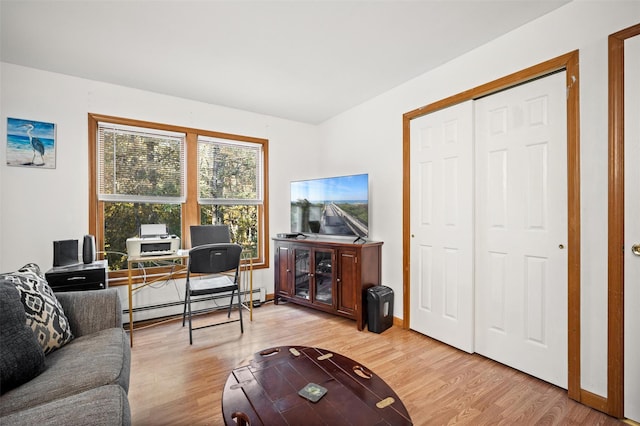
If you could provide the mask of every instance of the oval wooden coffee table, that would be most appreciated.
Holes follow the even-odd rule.
[[[323,349],[300,346],[286,346],[267,349],[255,354],[249,365],[234,369],[228,377],[222,396],[222,410],[226,425],[341,425],[412,425],[411,419],[403,403],[394,391],[379,377],[360,364],[344,356]],[[311,383],[314,388],[326,388],[326,393],[315,403],[298,393]],[[319,397],[320,393],[314,393],[315,398]]]

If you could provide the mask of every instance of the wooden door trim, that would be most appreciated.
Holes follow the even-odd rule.
[[[580,386],[580,256],[580,143],[579,100],[579,51],[576,50],[474,88],[410,111],[403,115],[403,304],[403,328],[408,329],[410,322],[410,243],[411,237],[410,208],[410,120],[462,102],[475,99],[566,69],[567,101],[567,128],[568,242],[568,397],[582,402],[582,390]]]
[[[608,358],[606,412],[611,415],[620,418],[624,416],[624,43],[626,39],[640,35],[640,23],[608,36],[608,67],[609,71],[608,82],[608,151],[608,318]]]

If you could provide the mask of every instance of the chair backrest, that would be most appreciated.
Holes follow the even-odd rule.
[[[229,227],[226,225],[194,225],[190,227],[191,247],[196,247],[201,245],[217,243],[231,243]]]
[[[189,253],[189,273],[210,273],[212,274],[234,270],[238,273],[241,257],[242,248],[239,244],[225,243],[220,243],[216,244],[208,244],[199,246],[191,249]]]

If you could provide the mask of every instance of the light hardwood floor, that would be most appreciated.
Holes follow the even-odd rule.
[[[133,423],[137,425],[222,425],[221,406],[222,391],[229,372],[234,368],[245,364],[255,352],[274,346],[291,345],[315,346],[336,352],[356,360],[383,378],[400,396],[416,425],[440,425],[457,424],[480,425],[618,425],[622,422],[570,400],[564,390],[478,355],[470,355],[417,333],[394,327],[380,334],[357,330],[353,321],[290,304],[267,303],[254,310],[253,323],[245,316],[245,332],[241,336],[238,323],[194,331],[194,345],[189,345],[187,328],[182,328],[180,319],[135,330],[129,397]],[[200,319],[209,321],[224,317],[222,313],[214,313]]]

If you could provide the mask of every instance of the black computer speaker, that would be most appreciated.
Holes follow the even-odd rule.
[[[88,264],[94,262],[96,259],[96,252],[95,237],[92,235],[85,235],[83,241],[83,263]]]
[[[78,264],[78,240],[61,240],[53,242],[53,266],[62,266],[74,264]]]

